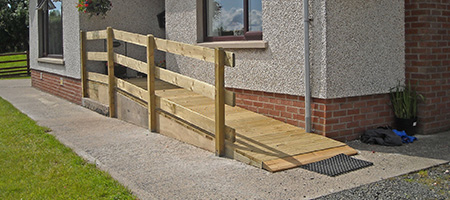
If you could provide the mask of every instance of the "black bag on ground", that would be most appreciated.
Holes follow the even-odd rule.
[[[402,145],[402,141],[401,137],[394,133],[391,129],[387,128],[379,127],[380,128],[367,130],[366,132],[361,135],[361,141],[365,143],[372,144],[376,144],[388,146],[400,146]]]

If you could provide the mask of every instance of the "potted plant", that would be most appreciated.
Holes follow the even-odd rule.
[[[419,101],[424,101],[424,97],[413,89],[412,88],[410,83],[406,86],[399,83],[397,86],[390,89],[390,94],[391,106],[395,116],[395,125],[396,129],[400,131],[404,130],[408,135],[413,135],[416,133],[417,121],[417,110]]]
[[[112,4],[110,0],[79,0],[79,1],[76,7],[77,7],[79,12],[87,13],[91,15],[89,16],[92,17],[94,15],[99,15],[106,16],[106,13],[111,10],[112,6]]]

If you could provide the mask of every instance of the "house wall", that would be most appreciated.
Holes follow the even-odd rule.
[[[275,1],[267,0],[263,0],[263,39],[268,42],[268,49],[227,49],[236,53],[236,67],[232,68],[226,68],[226,75],[225,79],[227,87],[240,88],[263,91],[288,93],[293,94],[300,94],[304,91],[302,80],[303,74],[301,69],[303,61],[303,37],[302,33],[303,27],[301,0]],[[166,0],[166,36],[168,39],[192,44],[196,44],[201,38],[201,19],[197,19],[197,12],[202,12],[201,7],[201,0],[188,0],[184,1]],[[213,65],[205,62],[179,56],[175,56],[167,54],[167,65],[169,69],[211,83],[214,81],[214,71]],[[296,22],[294,25],[285,21]]]
[[[450,1],[446,0],[438,1],[414,0],[406,0],[405,2],[406,53],[406,75],[407,83],[410,82],[427,99],[419,107],[419,121],[418,119],[419,132],[427,134],[450,130]]]
[[[312,93],[313,97],[325,99],[385,93],[399,81],[404,80],[404,50],[403,1],[397,0],[393,1],[389,0],[375,1],[342,0],[332,1],[320,0],[322,1],[310,1],[311,33],[311,61]],[[236,53],[236,67],[226,69],[226,86],[232,88],[296,95],[304,95],[303,64],[304,51],[303,34],[303,9],[301,0],[276,1],[270,0],[262,0],[263,8],[263,40],[268,42],[268,49],[227,49]],[[189,0],[181,2],[173,0],[166,0],[167,38],[173,40],[193,44],[201,40],[202,25],[197,13],[201,11],[201,0]],[[180,56],[167,55],[168,69],[211,83],[214,81],[213,65]]]
[[[57,64],[53,64],[42,62],[38,62],[39,54],[39,43],[38,12],[35,8],[37,4],[37,0],[29,0],[29,9],[30,51],[30,67],[34,70],[38,70],[76,79],[80,79],[80,61],[79,38],[79,21],[77,9],[75,7],[78,0],[66,0],[62,1],[63,34],[63,49],[64,59],[63,57],[64,65]]]
[[[360,96],[376,94],[388,93],[390,88],[404,81],[405,73],[404,67],[405,65],[404,51],[405,47],[404,30],[404,0],[333,0],[326,3],[327,22],[326,33],[326,46],[327,50],[326,57],[326,95],[320,97],[331,98],[336,98],[354,96]]]
[[[63,41],[63,64],[53,64],[46,62],[42,62],[38,61],[39,55],[39,39],[38,16],[38,11],[36,10],[37,0],[30,0],[29,4],[30,48],[30,61],[32,86],[41,90],[68,100],[74,103],[81,104],[80,62],[79,36],[79,23],[78,12],[75,7],[77,0],[66,0],[62,1]]]

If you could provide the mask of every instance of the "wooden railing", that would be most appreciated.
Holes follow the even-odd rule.
[[[235,130],[225,125],[225,104],[235,106],[235,93],[225,90],[224,83],[224,70],[225,66],[234,67],[235,63],[234,54],[230,52],[226,52],[220,48],[214,49],[182,43],[154,37],[153,35],[142,35],[113,29],[109,27],[105,30],[85,32],[81,31],[81,53],[82,89],[83,97],[88,97],[87,84],[87,80],[108,84],[109,111],[110,117],[115,117],[116,113],[115,108],[115,89],[119,89],[147,102],[149,115],[149,130],[156,131],[156,108],[176,116],[207,131],[215,134],[216,149],[216,155],[221,156],[225,155],[225,139],[231,142],[235,142]],[[154,49],[165,52],[198,59],[207,62],[215,63],[215,86],[162,68],[156,67],[154,63]],[[202,95],[215,100],[215,119],[202,115],[172,101],[155,95],[155,78],[176,85],[185,89]],[[114,76],[114,62],[147,75],[147,90],[141,88],[126,81]],[[118,40],[145,47],[147,52],[147,61],[144,62],[113,52],[113,40]],[[94,61],[107,61],[108,69],[108,76],[101,74],[86,71],[86,66],[87,60]],[[86,41],[91,40],[104,40],[105,38],[107,42],[107,52],[86,52]]]
[[[26,50],[26,52],[16,53],[0,54],[0,58],[2,57],[6,57],[20,55],[25,55],[25,59],[6,60],[0,59],[0,78],[3,77],[7,77],[20,76],[25,75],[30,76],[29,54]],[[14,66],[3,66],[6,64],[10,65],[16,65]],[[22,62],[25,62],[25,65],[21,65]],[[16,66],[17,64],[21,66]]]

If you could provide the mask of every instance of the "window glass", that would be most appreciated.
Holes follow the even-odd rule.
[[[207,0],[207,34],[208,37],[227,36],[240,36],[244,35],[244,7],[243,0]]]
[[[249,0],[249,31],[262,31],[262,4],[261,0]]]
[[[50,54],[62,55],[63,51],[62,46],[63,48],[62,39],[62,17],[61,2],[49,1],[48,8],[47,16],[48,14],[48,36],[47,34],[48,42],[48,48],[47,53]]]

